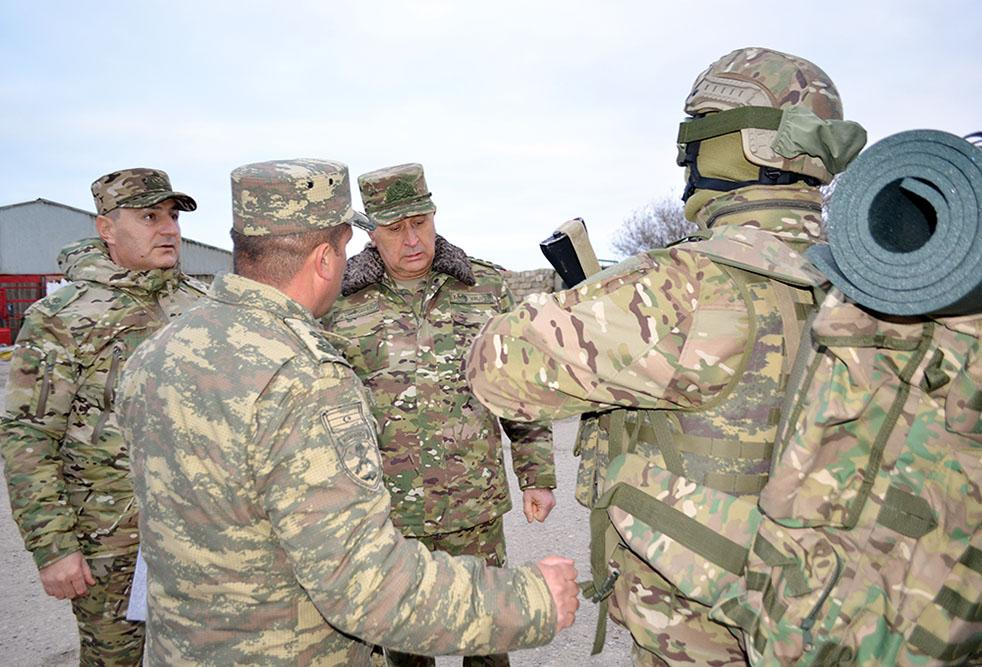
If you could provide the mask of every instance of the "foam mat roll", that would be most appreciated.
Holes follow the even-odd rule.
[[[832,283],[858,304],[879,312],[894,315],[958,315],[982,312],[982,150],[956,135],[934,130],[912,130],[887,137],[865,150],[837,180],[828,211],[827,244],[808,249],[806,256],[828,276]]]

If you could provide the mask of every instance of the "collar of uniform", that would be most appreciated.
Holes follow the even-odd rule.
[[[370,246],[348,259],[342,283],[342,294],[346,297],[371,285],[380,284],[385,276],[385,267],[377,248]],[[432,271],[448,275],[470,286],[476,285],[476,281],[467,255],[463,250],[447,241],[442,236],[436,235]]]
[[[208,293],[209,297],[220,302],[250,308],[260,309],[279,319],[293,318],[309,321],[313,326],[317,326],[312,314],[302,305],[274,287],[267,284],[258,282],[236,274],[229,273],[218,276],[213,283]]]
[[[145,271],[133,271],[120,266],[111,260],[107,246],[104,241],[98,238],[87,238],[67,245],[59,252],[58,265],[62,272],[68,280],[93,282],[115,288],[133,288],[153,293],[175,285],[180,279],[181,275],[179,267],[168,269],[156,269]]]
[[[819,189],[793,184],[784,186],[771,186],[755,185],[737,189],[715,197],[697,211],[695,220],[702,228],[734,225],[755,227],[772,233],[780,238],[792,241],[811,243],[823,241],[825,237],[822,222],[822,197]]]

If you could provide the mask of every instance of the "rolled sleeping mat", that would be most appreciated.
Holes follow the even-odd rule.
[[[808,249],[806,256],[847,296],[866,308],[890,315],[959,315],[982,312],[982,149],[957,136],[934,130],[911,130],[887,137],[868,148],[838,177],[828,210],[827,244]]]

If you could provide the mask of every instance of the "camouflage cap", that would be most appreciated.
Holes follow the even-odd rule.
[[[247,236],[259,236],[292,234],[327,228],[342,224],[353,224],[370,232],[375,226],[362,214],[353,212],[347,166],[339,162],[313,159],[292,159],[249,164],[236,168],[231,174],[233,209],[233,230]]]
[[[426,182],[422,165],[415,163],[411,163],[381,169],[363,174],[357,178],[365,211],[376,225],[387,226],[403,218],[435,212],[436,208],[432,201]]]
[[[195,200],[187,195],[173,190],[167,173],[161,170],[146,168],[132,168],[117,171],[104,175],[92,183],[91,189],[98,214],[103,215],[117,208],[142,208],[151,207],[167,199],[173,199],[177,209],[185,211],[194,211],[197,206]]]

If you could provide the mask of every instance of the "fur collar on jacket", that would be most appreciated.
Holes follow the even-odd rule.
[[[342,296],[348,296],[369,286],[381,282],[385,274],[385,266],[377,249],[372,245],[347,260],[342,285]],[[451,276],[470,286],[476,285],[476,281],[467,256],[463,250],[451,244],[438,234],[435,240],[434,260],[432,266],[433,271]]]

